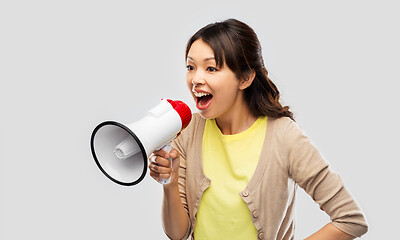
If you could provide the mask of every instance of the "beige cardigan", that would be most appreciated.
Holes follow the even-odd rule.
[[[311,143],[309,139],[292,119],[284,117],[277,119],[268,118],[267,130],[264,143],[259,161],[254,173],[247,186],[239,194],[248,207],[252,216],[252,221],[258,232],[258,239],[279,240],[285,240],[294,239],[295,221],[295,199],[297,184],[301,187],[319,204],[320,208],[328,214],[336,227],[349,234],[359,237],[367,232],[367,223],[362,211],[344,186],[339,176],[331,170],[319,152]],[[194,114],[191,123],[174,142],[174,146],[178,149],[181,155],[179,175],[179,186],[182,202],[188,213],[190,224],[184,240],[193,235],[197,212],[203,192],[208,188],[212,180],[205,176],[202,167],[202,139],[205,121],[200,115]]]

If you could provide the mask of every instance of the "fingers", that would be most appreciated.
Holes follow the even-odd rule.
[[[167,158],[177,159],[180,155],[179,152],[175,149],[173,148],[169,153],[163,150],[158,150],[153,152],[153,154],[149,157],[150,163],[148,167],[150,171],[150,176],[154,178],[154,179],[158,181],[161,179],[169,179],[173,172],[171,161]],[[179,166],[179,161],[178,164]]]
[[[151,161],[149,165],[150,175],[151,176],[158,181],[160,179],[167,179],[169,178],[171,173],[172,173],[171,162],[163,157],[157,156],[158,155],[153,155],[150,157],[150,161]]]
[[[172,168],[168,167],[166,167],[160,166],[154,163],[151,163],[149,166],[150,172],[150,176],[157,180],[157,181],[160,179],[168,179],[170,176],[172,172]]]
[[[157,156],[158,155],[154,155],[150,157],[151,162],[156,164],[157,165],[167,167],[171,167],[171,161],[163,157]]]
[[[170,173],[158,173],[154,171],[151,170],[150,172],[150,176],[154,178],[155,180],[159,181],[161,179],[169,179],[169,178],[171,175],[172,170],[170,167]]]
[[[163,150],[157,150],[153,152],[153,155],[158,156],[165,158],[168,158],[169,156],[168,152],[167,152]]]
[[[154,172],[158,174],[170,174],[172,172],[172,168],[171,167],[167,167],[159,165],[153,162],[149,164],[149,169]]]
[[[179,152],[174,148],[169,152],[169,158],[170,156],[173,160],[174,159],[180,156]]]
[[[172,148],[172,149],[169,153],[163,150],[158,150],[153,152],[153,156],[154,155],[166,158],[166,159],[170,157],[173,159],[174,159],[180,156],[178,151],[174,148]]]

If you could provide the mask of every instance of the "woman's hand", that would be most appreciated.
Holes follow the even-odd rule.
[[[150,158],[149,157],[150,162],[149,167],[150,172],[150,176],[154,178],[158,183],[160,179],[168,179],[171,175],[171,182],[163,187],[169,187],[174,185],[177,186],[178,182],[179,174],[180,154],[175,148],[171,148],[173,149],[168,153],[163,150],[154,151]],[[172,157],[172,167],[170,160],[167,159]]]

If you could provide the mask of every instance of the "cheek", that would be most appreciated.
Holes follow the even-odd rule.
[[[238,92],[239,86],[238,88],[238,83],[236,79],[232,79],[228,78],[229,79],[218,79],[221,81],[215,81],[214,88],[219,94],[221,98],[224,98],[228,100],[228,99],[235,98]]]
[[[221,92],[221,93],[218,98],[218,100],[222,101],[224,103],[229,105],[231,102],[235,101],[237,93],[237,92],[230,88],[225,87]]]

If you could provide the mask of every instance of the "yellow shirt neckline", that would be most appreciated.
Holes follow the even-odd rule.
[[[217,129],[217,133],[218,137],[222,139],[224,141],[239,141],[249,136],[254,130],[255,129],[259,128],[265,118],[268,118],[266,117],[259,117],[249,128],[239,133],[230,135],[224,135],[219,128],[217,124],[215,119],[210,119],[211,123],[213,128]]]

